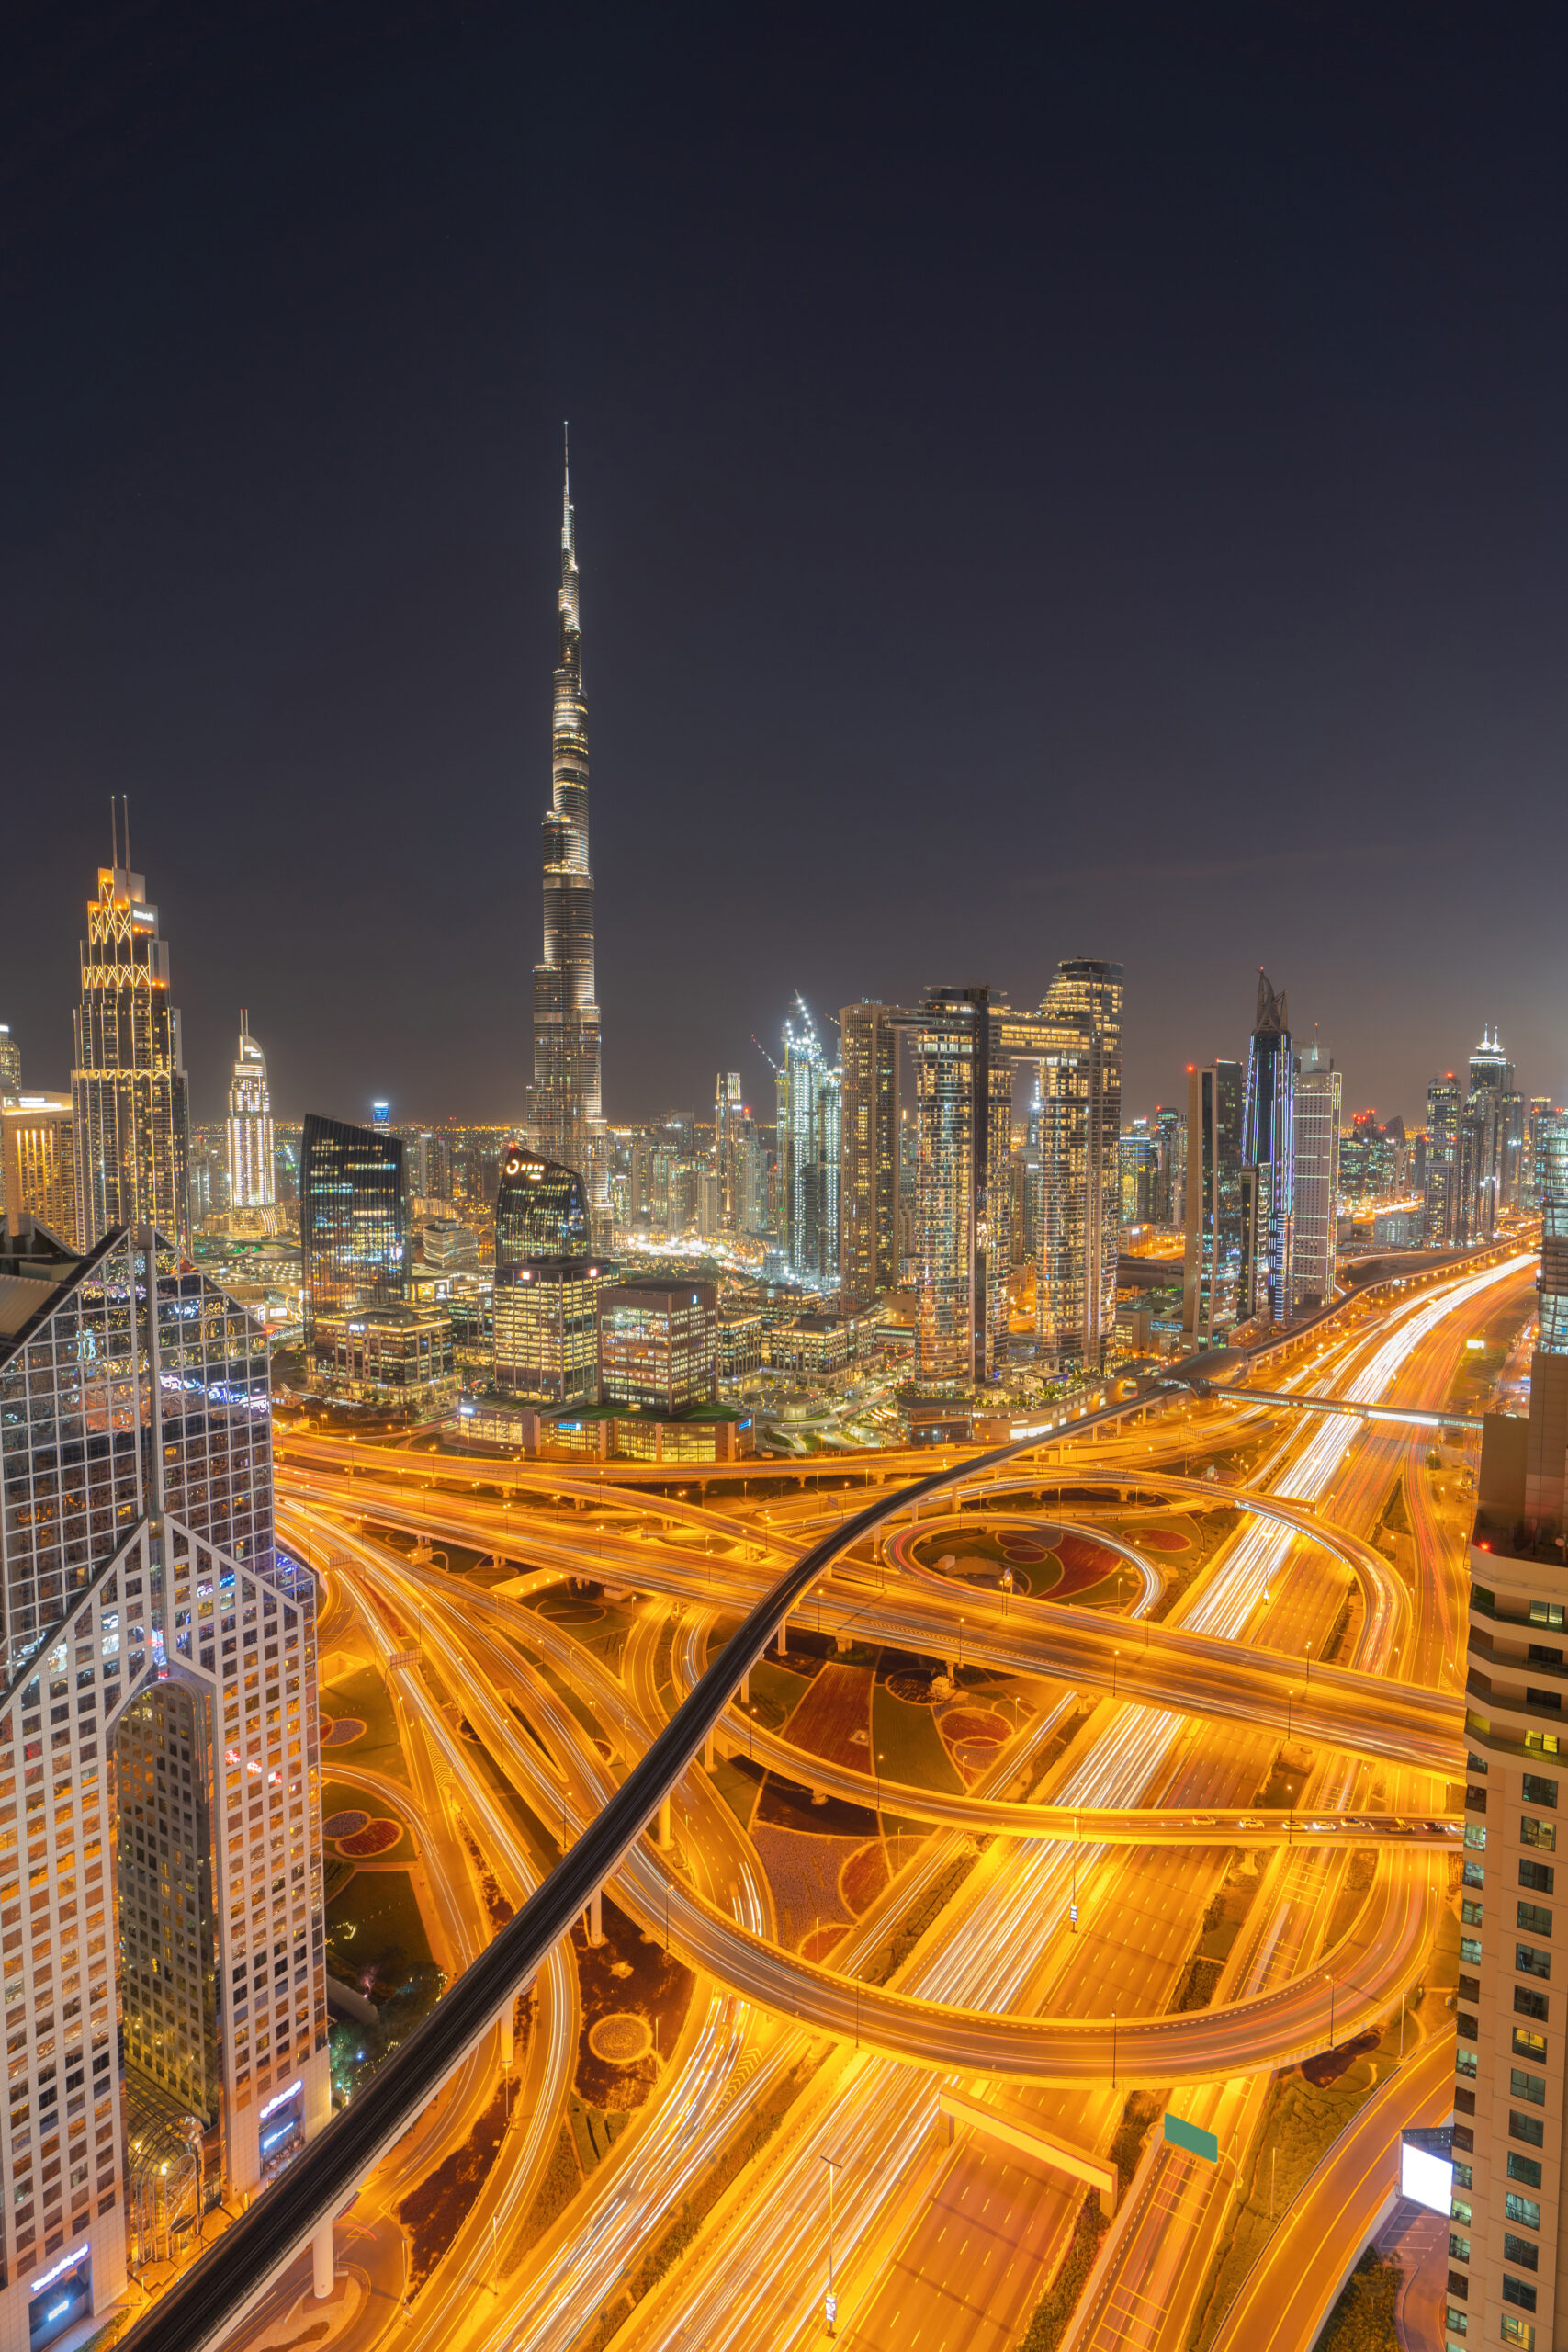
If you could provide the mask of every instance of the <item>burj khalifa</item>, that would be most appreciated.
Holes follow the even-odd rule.
[[[530,1122],[537,1149],[547,1158],[582,1172],[589,1167],[592,1132],[601,1118],[601,1029],[595,992],[593,888],[589,858],[589,761],[586,704],[582,688],[579,576],[569,461],[564,481],[559,596],[560,653],[554,675],[551,804],[543,820],[543,956],[534,974],[534,1077],[530,1095]]]

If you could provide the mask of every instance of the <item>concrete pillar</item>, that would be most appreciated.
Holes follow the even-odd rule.
[[[655,1844],[667,1850],[672,1843],[671,1827],[671,1801],[667,1795],[660,1803],[658,1813],[655,1838]]]
[[[787,1655],[787,1612],[779,1624],[777,1639],[779,1655],[782,1659]]]
[[[739,1687],[739,1698],[742,1704],[747,1704],[750,1701],[750,1669],[742,1676]]]
[[[501,2014],[499,2020],[502,2064],[508,2068],[513,2064],[514,2051],[514,2002],[509,1997]]]
[[[589,1908],[588,1936],[590,1944],[596,1947],[602,1945],[605,1941],[603,1924],[603,1889],[596,1886],[592,1896]]]
[[[332,2220],[328,2219],[319,2224],[312,2237],[313,2295],[318,2301],[331,2298],[334,2284],[333,2238]]]
[[[711,1773],[715,1769],[716,1764],[714,1735],[711,1728],[705,1739],[702,1754],[702,1762],[705,1769]]]

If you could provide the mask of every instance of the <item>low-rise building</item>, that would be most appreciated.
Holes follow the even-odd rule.
[[[552,1409],[501,1396],[491,1390],[464,1396],[455,1417],[456,1432],[465,1445],[479,1444],[547,1459],[634,1460],[689,1464],[724,1463],[749,1457],[754,1452],[754,1425],[750,1412],[710,1403],[676,1417],[609,1406]]]
[[[430,1418],[450,1408],[457,1392],[451,1318],[442,1306],[399,1304],[317,1317],[313,1344],[316,1379],[330,1393],[421,1418]]]
[[[739,1385],[753,1379],[761,1368],[762,1358],[762,1319],[760,1306],[744,1303],[721,1301],[718,1308],[716,1337],[716,1366],[719,1386]]]

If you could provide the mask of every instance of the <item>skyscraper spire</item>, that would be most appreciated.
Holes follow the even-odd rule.
[[[570,447],[563,430],[563,496],[559,593],[560,651],[554,677],[551,804],[543,820],[543,959],[535,967],[534,1076],[530,1094],[530,1121],[536,1144],[547,1158],[581,1172],[588,1167],[591,1125],[600,1119],[600,1017],[595,997],[593,896],[588,838],[588,729],[581,679],[580,582],[570,481]]]

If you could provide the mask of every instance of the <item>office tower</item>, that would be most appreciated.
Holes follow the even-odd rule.
[[[716,1288],[712,1283],[681,1282],[667,1283],[620,1283],[604,1286],[599,1294],[600,1376],[603,1401],[674,1416],[714,1399],[716,1393],[717,1317]]]
[[[1294,1061],[1285,994],[1275,992],[1260,970],[1254,1032],[1250,1042],[1243,1114],[1243,1204],[1244,1244],[1241,1313],[1245,1318],[1262,1315],[1273,1325],[1290,1320],[1292,1309]]]
[[[1187,1130],[1187,1202],[1183,1289],[1183,1333],[1188,1345],[1194,1350],[1226,1345],[1238,1317],[1243,1247],[1242,1148],[1243,1069],[1237,1061],[1218,1061],[1205,1068],[1190,1067]]]
[[[8,1705],[0,1716],[0,1772],[51,1838],[33,1838],[24,1921],[18,1844],[0,1865],[0,1908],[10,1982],[8,2103],[0,2128],[3,2340],[39,2347],[122,2290],[127,2228],[152,2193],[141,2126],[156,2116],[188,2117],[211,2202],[251,2190],[329,2114],[312,1579],[275,1550],[265,1340],[251,1319],[157,1237],[114,1231],[80,1257],[24,1225],[0,1254],[0,1291],[26,1284],[30,1315],[0,1340],[0,1588]],[[122,2180],[119,2152],[129,2138],[132,2178]]]
[[[243,1011],[237,1054],[231,1082],[228,1130],[228,1165],[230,1205],[236,1208],[268,1205],[275,1202],[273,1128],[265,1054],[248,1032],[248,1014]]]
[[[1568,1198],[1568,1110],[1554,1107],[1543,1097],[1531,1104],[1529,1152],[1532,1206],[1540,1208],[1549,1197]]]
[[[1531,1360],[1529,1419],[1488,1413],[1483,1425],[1477,1514],[1471,1547],[1465,1847],[1456,2018],[1455,2233],[1450,2238],[1450,2332],[1477,2342],[1541,2347],[1562,2340],[1556,2307],[1564,2219],[1561,2148],[1565,2086],[1568,1917],[1554,1901],[1557,1842],[1568,1807],[1561,1733],[1565,1614],[1562,1538],[1568,1434],[1568,1191],[1544,1197],[1540,1338]]]
[[[28,1094],[13,1097],[0,1111],[0,1204],[13,1220],[27,1214],[43,1222],[69,1249],[77,1247],[77,1212],[72,1101],[68,1094]]]
[[[21,1091],[21,1062],[19,1047],[13,1036],[8,1024],[0,1023],[0,1106],[19,1097]]]
[[[574,517],[568,469],[563,494],[559,611],[560,655],[554,675],[551,806],[543,821],[544,946],[534,978],[534,1075],[529,1113],[536,1141],[546,1159],[581,1170],[588,1163],[591,1128],[601,1116],[601,1039],[599,1009],[595,1000],[593,888],[589,854],[589,758],[586,703],[582,688],[580,597]]]
[[[1325,1303],[1332,1297],[1336,1268],[1342,1076],[1331,1062],[1321,1064],[1315,1042],[1307,1063],[1296,1078],[1294,1114],[1294,1208],[1293,1259],[1295,1297],[1302,1307]]]
[[[1081,958],[1061,962],[1036,1016],[1003,1015],[999,1031],[1016,1063],[1030,1057],[1037,1043],[1045,1046],[1040,1063],[1042,1200],[1040,1253],[1037,1276],[1037,1328],[1043,1358],[1056,1369],[1101,1369],[1113,1335],[1120,1209],[1120,1136],[1123,975],[1119,963]]]
[[[784,1060],[777,1069],[777,1132],[788,1263],[793,1278],[818,1289],[836,1288],[840,1278],[840,1204],[841,1131],[840,1070],[829,1063],[807,1006],[797,996],[798,1024],[786,1021],[784,1032]]]
[[[1523,1171],[1523,1102],[1516,1085],[1515,1070],[1494,1030],[1487,1029],[1469,1062],[1469,1089],[1460,1124],[1457,1238],[1462,1245],[1490,1238],[1499,1213],[1517,1201]]]
[[[1172,1106],[1161,1106],[1156,1109],[1155,1126],[1158,1157],[1156,1184],[1155,1223],[1168,1230],[1184,1226],[1186,1201],[1186,1121],[1183,1114]]]
[[[306,1342],[312,1345],[318,1325],[355,1310],[402,1304],[408,1294],[408,1258],[405,1238],[405,1148],[400,1138],[310,1113],[304,1123],[300,1179],[300,1227]]]
[[[389,1101],[381,1100],[371,1102],[371,1128],[377,1135],[389,1135],[391,1131],[390,1104]]]
[[[1153,1222],[1157,1163],[1157,1148],[1147,1118],[1140,1115],[1122,1132],[1120,1141],[1120,1215],[1122,1227],[1141,1227]]]
[[[591,1255],[591,1216],[585,1187],[577,1172],[511,1143],[503,1150],[497,1199],[494,1301],[494,1378],[496,1386],[514,1396],[553,1405],[598,1401],[598,1295],[604,1270]]]
[[[869,1306],[878,1295],[898,1287],[900,1181],[899,1020],[894,1009],[876,1002],[864,1001],[843,1008],[840,1017],[841,1066],[840,1222],[840,1286],[843,1306]]]
[[[910,1037],[918,1117],[915,1238],[918,1291],[917,1367],[922,1380],[980,1385],[993,1378],[1005,1357],[1007,1342],[1006,1282],[1010,1255],[1012,1065],[1005,1052],[996,1051],[989,989],[977,986],[931,990],[919,1008]]]
[[[750,1124],[744,1102],[740,1075],[737,1072],[720,1072],[716,1078],[713,1170],[719,1190],[714,1231],[732,1236],[740,1230],[742,1151],[744,1130]]]
[[[1459,1132],[1464,1094],[1453,1072],[1430,1082],[1427,1093],[1427,1140],[1425,1187],[1425,1222],[1427,1241],[1436,1247],[1452,1243],[1458,1216]]]
[[[169,945],[159,937],[157,910],[146,901],[144,877],[129,867],[129,818],[123,851],[116,820],[112,867],[99,870],[96,899],[88,905],[88,937],[80,950],[81,1001],[74,1017],[75,1065],[72,1076],[77,1198],[77,1231],[88,1249],[113,1227],[152,1225],[182,1246],[189,1238],[187,1176],[188,1106],[177,1012],[169,1001]]]

